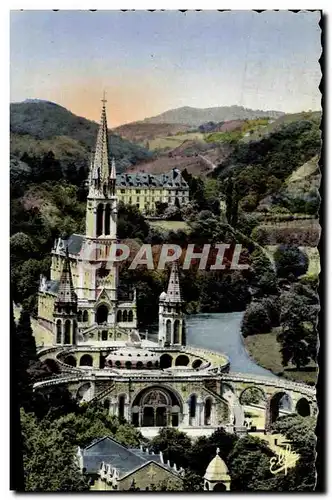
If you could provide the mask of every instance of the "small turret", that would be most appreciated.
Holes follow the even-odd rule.
[[[67,244],[65,252],[65,257],[57,294],[57,297],[54,306],[54,318],[55,330],[54,334],[55,338],[55,344],[68,345],[72,345],[76,343],[77,329],[77,296],[74,289],[71,271],[68,247]]]
[[[172,265],[167,291],[167,293],[162,292],[159,298],[159,327],[158,338],[160,346],[171,345],[186,345],[185,334],[185,321],[183,309],[183,302],[181,294],[179,271],[177,262],[175,261]]]
[[[229,474],[228,469],[225,463],[219,455],[221,449],[217,448],[216,452],[216,456],[212,459],[207,468],[204,477],[204,491],[219,491],[230,490],[230,482],[231,480]]]

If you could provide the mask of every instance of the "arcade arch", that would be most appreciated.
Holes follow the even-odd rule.
[[[311,412],[310,405],[307,399],[303,397],[300,399],[299,399],[296,405],[296,411],[299,415],[304,417],[309,416],[310,416]]]
[[[175,361],[175,366],[188,366],[189,362],[189,357],[185,355],[182,354],[178,356]]]
[[[265,407],[266,401],[266,396],[264,392],[261,388],[255,386],[252,386],[245,388],[241,393],[239,397],[240,404],[244,405],[248,405],[252,404],[257,405],[264,405]]]
[[[291,411],[292,407],[292,402],[290,397],[285,391],[281,391],[272,395],[267,402],[266,411],[266,426],[268,427],[276,421],[279,416],[280,410],[284,410]]]
[[[82,356],[80,360],[80,366],[92,366],[93,364],[93,360],[91,356],[92,355],[86,354]]]
[[[172,358],[169,354],[163,354],[160,358],[160,367],[161,369],[168,368],[172,366],[173,359]]]
[[[70,366],[75,367],[76,367],[77,363],[76,359],[73,355],[69,355],[64,359],[64,363],[65,363]]]

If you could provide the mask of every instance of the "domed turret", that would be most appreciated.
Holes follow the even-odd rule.
[[[221,491],[230,489],[230,478],[227,466],[226,465],[219,455],[220,450],[218,447],[216,451],[216,456],[212,459],[206,470],[204,477],[204,490],[211,491]]]
[[[159,353],[150,351],[149,350],[132,347],[124,347],[111,352],[106,359],[106,366],[115,368],[134,369],[151,369],[159,367],[160,355]]]

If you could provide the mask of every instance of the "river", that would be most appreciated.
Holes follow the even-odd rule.
[[[274,374],[256,364],[249,356],[245,348],[241,334],[241,323],[244,312],[235,312],[231,313],[204,313],[187,316],[186,320],[187,330],[187,344],[214,350],[225,353],[230,358],[230,372],[238,372],[265,376],[276,377]]]

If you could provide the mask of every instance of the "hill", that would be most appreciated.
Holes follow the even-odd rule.
[[[278,118],[284,114],[283,112],[271,110],[272,111],[254,110],[235,105],[233,106],[229,106],[205,108],[183,107],[175,109],[169,110],[156,116],[147,118],[141,122],[144,123],[152,123],[157,124],[161,123],[174,124],[184,124],[193,127],[198,126],[208,121],[216,122],[251,119],[262,117]]]
[[[95,145],[98,127],[97,123],[75,115],[62,106],[48,101],[30,100],[23,102],[10,104],[11,155],[19,159],[25,154],[39,156],[51,150],[64,169],[71,163],[75,163],[76,169],[89,163],[90,153]],[[111,155],[117,160],[119,172],[139,161],[152,157],[151,153],[141,146],[132,143],[109,131],[110,151]]]
[[[185,132],[191,127],[187,124],[179,124],[161,123],[153,124],[155,123],[134,122],[116,127],[113,131],[117,134],[126,139],[132,142],[139,143],[146,145],[146,143],[158,137],[166,137],[173,136],[179,133]]]

